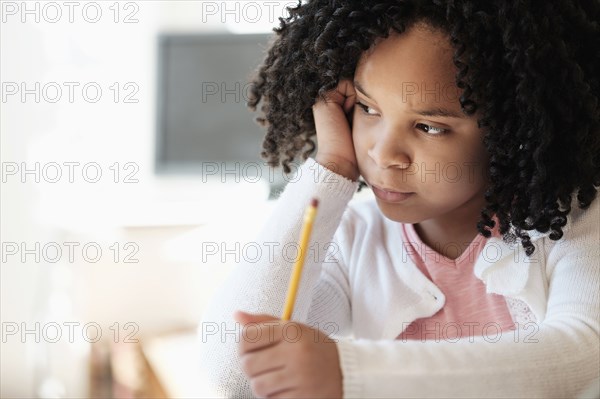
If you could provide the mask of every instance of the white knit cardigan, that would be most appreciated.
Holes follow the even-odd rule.
[[[348,204],[359,184],[336,174],[308,158],[299,170],[298,180],[288,183],[261,231],[251,245],[263,248],[262,255],[236,265],[207,308],[201,322],[217,328],[219,333],[204,334],[215,329],[199,328],[202,352],[201,363],[218,394],[224,397],[253,398],[249,383],[241,369],[237,352],[239,325],[231,318],[234,310],[281,315],[295,254],[293,247],[299,236],[305,207],[313,196],[320,201],[292,319],[319,328],[337,340],[343,383],[344,398],[465,397],[481,398],[488,397],[574,397],[600,375],[600,199],[596,199],[587,210],[580,210],[574,203],[561,241],[551,241],[547,233],[529,232],[536,249],[532,257],[526,257],[520,245],[510,245],[497,238],[488,239],[474,266],[474,274],[485,283],[487,292],[505,296],[519,330],[498,332],[491,325],[486,335],[455,340],[394,340],[415,319],[433,315],[444,305],[445,296],[414,264],[403,246],[398,223],[384,217],[374,201]]]

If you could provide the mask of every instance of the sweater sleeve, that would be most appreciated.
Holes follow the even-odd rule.
[[[312,301],[307,318],[306,324],[314,328],[318,328],[332,337],[352,335],[351,296],[347,265],[342,256],[340,243],[343,239],[344,233],[340,227],[333,238],[332,242],[328,244],[328,251],[323,263],[321,276],[314,290]]]
[[[524,329],[498,333],[491,328],[485,336],[464,338],[456,342],[444,341],[395,340],[381,341],[362,339],[340,338],[337,343],[341,361],[345,398],[456,397],[520,397],[544,397],[553,398],[576,397],[594,381],[598,381],[600,371],[600,292],[600,245],[600,212],[597,201],[590,207],[585,220],[575,225],[559,242],[553,243],[547,254],[546,271],[549,286],[546,318],[539,324],[526,325]]]
[[[212,298],[203,315],[199,330],[201,337],[201,364],[216,394],[224,397],[253,398],[249,382],[242,370],[237,350],[241,326],[233,320],[233,312],[237,309],[253,313],[262,313],[278,316],[282,313],[290,277],[297,254],[297,243],[300,235],[305,209],[313,197],[319,198],[319,206],[313,227],[292,317],[296,321],[308,324],[308,316],[311,305],[315,311],[311,315],[313,323],[327,319],[335,325],[348,325],[344,294],[326,293],[335,284],[336,278],[326,277],[321,281],[321,277],[332,273],[322,273],[324,260],[328,271],[336,268],[334,257],[329,256],[335,245],[332,240],[348,204],[359,184],[347,179],[318,164],[314,159],[308,158],[301,166],[294,181],[288,183],[275,204],[271,213],[252,245],[261,249],[259,259],[245,260],[236,265]],[[335,299],[341,304],[333,306],[334,312],[324,313],[324,301]]]

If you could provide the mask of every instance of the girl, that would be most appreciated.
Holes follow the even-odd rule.
[[[282,23],[254,82],[249,106],[254,110],[262,99],[264,116],[257,120],[268,128],[262,156],[289,173],[289,163],[303,155],[298,180],[287,185],[255,243],[259,256],[245,257],[216,294],[202,321],[203,362],[220,394],[231,397],[516,397],[575,397],[599,377],[600,207],[595,199],[600,181],[600,124],[599,120],[600,6],[596,1],[377,1],[317,0],[298,5]],[[298,241],[304,208],[313,196],[321,200],[291,322],[279,321],[295,256],[289,247]],[[354,192],[365,186],[373,190],[376,199],[349,204]]]

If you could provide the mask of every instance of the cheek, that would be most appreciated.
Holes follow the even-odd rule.
[[[489,161],[489,156],[485,148],[482,143],[477,142],[465,147],[471,149],[463,155],[461,162],[468,171],[475,175],[470,179],[479,181],[484,180],[487,173]]]
[[[456,161],[449,164],[443,169],[442,176],[447,183],[455,185],[468,192],[480,190],[482,186],[486,184],[487,178],[487,154],[483,151],[474,150],[456,158]]]
[[[357,153],[366,151],[367,142],[366,137],[366,132],[358,129],[353,131],[353,142],[355,149]]]
[[[353,121],[352,130],[352,137],[355,151],[358,156],[366,155],[366,151],[367,151],[370,140],[370,130],[368,126],[359,118],[354,117]]]
[[[462,193],[471,193],[479,190],[486,180],[487,166],[487,153],[481,148],[464,144],[455,143],[452,145],[436,146],[435,149],[431,148],[427,151],[421,151],[415,154],[417,164],[411,175],[421,185],[421,189],[425,192],[435,192],[445,198],[461,197]]]

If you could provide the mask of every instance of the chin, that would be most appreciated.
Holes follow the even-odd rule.
[[[385,202],[377,198],[376,197],[376,201],[380,210],[385,217],[390,220],[401,223],[410,224],[414,224],[423,221],[422,217],[406,208],[402,209],[402,205]]]

